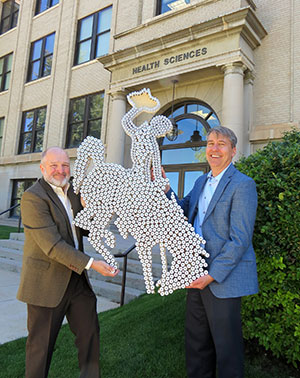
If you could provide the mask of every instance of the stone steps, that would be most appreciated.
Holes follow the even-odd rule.
[[[3,257],[0,257],[0,270],[4,270],[14,272],[20,273],[21,271],[22,265],[22,261],[20,261]]]
[[[111,283],[111,282],[97,280],[91,279],[91,283],[95,292],[96,295],[101,295],[102,297],[109,298],[111,301],[119,303],[120,301],[121,294],[120,285]],[[125,304],[138,297],[146,291],[142,290],[139,290],[126,285],[124,304]]]
[[[0,243],[0,257],[8,259],[15,261],[15,260],[23,262],[22,261],[23,255],[23,251],[21,250],[15,250],[5,246],[5,247],[1,245],[3,243]]]
[[[0,269],[16,272],[20,272],[22,265],[24,238],[24,233],[10,233],[10,239],[4,239],[0,240]],[[111,301],[118,303],[120,302],[122,280],[123,274],[122,270],[124,258],[116,258],[119,265],[120,273],[115,277],[105,277],[90,269],[88,273],[96,295],[99,295]],[[145,286],[142,271],[142,266],[139,260],[137,251],[134,250],[128,254],[127,267],[125,297],[124,304],[145,293]],[[112,254],[124,253],[128,248],[134,244],[134,238],[129,238],[125,241],[119,234],[115,234],[116,240],[116,247],[111,250]],[[161,273],[161,260],[158,246],[153,248],[152,259],[153,260],[152,269],[154,280],[160,279]],[[102,259],[101,255],[97,253],[89,243],[86,237],[84,240],[84,247],[87,254],[97,259]]]

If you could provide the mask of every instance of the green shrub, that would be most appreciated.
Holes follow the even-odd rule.
[[[254,179],[257,185],[258,199],[258,207],[253,242],[256,253],[260,290],[259,294],[244,298],[242,311],[244,326],[244,335],[246,339],[255,339],[263,346],[277,357],[283,357],[295,366],[299,365],[300,357],[300,132],[294,129],[284,135],[283,140],[279,142],[271,142],[263,149],[246,158],[242,158],[236,165],[239,170]]]

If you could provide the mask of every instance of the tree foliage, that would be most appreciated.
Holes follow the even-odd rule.
[[[255,339],[263,346],[277,357],[283,357],[296,367],[300,361],[300,134],[299,130],[294,129],[290,132],[286,133],[281,142],[271,142],[263,149],[246,158],[242,158],[236,165],[239,170],[254,179],[257,185],[258,199],[258,207],[253,242],[256,253],[260,290],[259,294],[244,298],[243,307],[244,335],[246,339]]]

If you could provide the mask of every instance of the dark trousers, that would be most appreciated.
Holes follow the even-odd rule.
[[[189,378],[215,378],[217,369],[219,378],[244,378],[244,356],[242,330],[240,310],[241,304],[241,298],[229,298],[221,299],[214,296],[208,286],[204,290],[194,289],[188,289],[187,297],[186,320],[185,332],[187,373]]]
[[[29,332],[26,345],[26,378],[46,378],[48,373],[56,339],[65,315],[66,315],[70,328],[76,338],[75,343],[78,350],[78,354],[80,373],[81,378],[99,378],[99,327],[96,309],[96,299],[95,295],[89,286],[84,275],[80,276],[73,272],[70,281],[61,303],[55,308],[42,307],[28,304],[28,319],[27,323]]]

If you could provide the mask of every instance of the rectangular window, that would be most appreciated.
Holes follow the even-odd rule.
[[[78,147],[83,140],[87,136],[92,136],[100,139],[101,130],[103,107],[104,93],[95,93],[97,94],[92,94],[82,97],[70,100],[69,120],[68,125],[68,131],[66,143],[66,148],[71,148]]]
[[[10,79],[11,75],[12,59],[13,54],[12,53],[0,58],[0,92],[4,91],[9,89]]]
[[[46,107],[43,107],[24,112],[23,111],[21,131],[19,145],[19,154],[22,154],[42,151],[45,125],[46,113]]]
[[[59,0],[37,0],[36,5],[35,15],[39,14],[52,7],[59,3]]]
[[[26,179],[24,180],[13,180],[13,187],[11,201],[11,207],[19,203],[22,196],[25,190],[26,190],[35,183],[36,179]],[[10,211],[10,217],[18,217],[20,214],[20,207],[18,206]]]
[[[186,5],[190,3],[190,0],[157,0],[157,11],[156,13],[157,15],[165,13],[171,10],[177,10],[186,7]]]
[[[36,41],[31,44],[30,59],[29,63],[28,72],[27,82],[28,82],[47,76],[51,74],[52,61],[53,57],[54,45],[55,37],[55,33],[54,33]]]
[[[16,27],[18,19],[19,9],[19,5],[20,1],[11,0],[5,1],[2,6],[2,10],[0,26],[0,34],[2,34],[15,27]]]
[[[96,13],[82,19],[78,21],[77,39],[74,63],[76,65],[92,60],[108,53],[109,49],[110,32],[112,11],[112,7],[111,6]]]
[[[2,147],[3,140],[4,124],[4,117],[2,118],[0,118],[0,153],[1,155]]]

